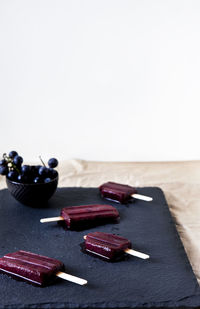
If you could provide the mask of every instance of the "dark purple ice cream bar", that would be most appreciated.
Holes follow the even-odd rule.
[[[85,241],[85,245],[84,247],[85,251],[97,256],[106,260],[112,261],[116,260],[120,258],[126,253],[144,259],[148,259],[149,255],[136,251],[131,249],[131,242],[127,239],[118,235],[101,232],[94,232],[88,234],[84,237]]]
[[[124,254],[124,250],[128,248],[131,248],[131,242],[125,238],[112,234],[105,233],[101,232],[93,232],[95,233],[90,233],[86,236],[85,243],[85,250],[96,255],[108,260],[114,260],[119,257],[119,256]]]
[[[116,208],[115,208],[110,205],[100,205],[96,204],[98,205],[85,205],[69,207],[63,208],[61,212],[61,216],[64,220],[67,227],[67,228],[71,229],[75,229],[83,226],[98,223],[100,224],[108,221],[117,220],[119,217],[119,213]]]
[[[49,285],[47,284],[56,278],[55,274],[64,269],[63,263],[55,259],[28,252],[20,250],[16,252],[8,254],[0,258],[0,271],[7,274],[40,286]]]
[[[41,219],[40,222],[43,223],[57,221],[62,223],[62,225],[66,226],[68,229],[77,230],[90,227],[108,223],[111,222],[117,222],[119,219],[119,213],[116,208],[110,205],[94,204],[90,204],[92,205],[85,205],[66,207],[62,209],[59,217],[45,218]]]
[[[139,194],[135,188],[131,186],[117,183],[113,182],[109,182],[102,184],[99,188],[101,196],[106,199],[117,202],[122,203],[127,203],[134,199],[139,199],[147,201],[152,201],[152,198]]]
[[[73,276],[63,272],[64,268],[64,264],[58,260],[26,251],[21,250],[16,252],[7,254],[0,259],[0,272],[4,273],[16,279],[20,279],[34,285],[41,286],[45,286],[50,284],[57,277],[82,285],[88,284],[86,280]]]

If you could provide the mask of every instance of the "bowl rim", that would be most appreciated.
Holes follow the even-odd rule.
[[[6,182],[9,182],[16,185],[31,186],[47,185],[51,183],[56,181],[57,180],[58,182],[59,176],[58,174],[57,177],[46,183],[22,183],[10,180],[9,177],[8,179],[6,175]]]

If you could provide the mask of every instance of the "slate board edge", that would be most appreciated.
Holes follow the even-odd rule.
[[[112,302],[94,303],[90,304],[90,303],[82,305],[73,303],[62,303],[64,302],[58,303],[59,302],[54,303],[28,304],[30,305],[19,304],[15,304],[3,306],[0,306],[0,309],[55,309],[94,309],[92,308],[99,309],[104,309],[109,308],[113,309],[117,308],[124,309],[135,308],[139,309],[146,308],[151,308],[164,309],[171,308],[169,309],[177,308],[181,309],[182,308],[190,308],[192,309],[199,308],[200,301],[200,297],[198,296],[190,296],[194,298],[195,303],[194,306],[187,305],[187,299],[180,300],[180,302],[169,301],[160,303],[157,302],[140,304],[131,302],[128,305],[127,301],[126,304],[122,302],[121,304],[120,301],[118,306],[115,305],[117,304]],[[190,297],[189,298],[188,296],[188,301],[190,298]]]
[[[199,284],[196,276],[194,272],[191,264],[186,251],[184,245],[180,236],[176,227],[176,223],[175,219],[172,214],[170,210],[169,206],[165,197],[165,195],[163,191],[160,187],[147,187],[149,188],[153,188],[151,189],[155,188],[159,190],[163,196],[163,198],[165,201],[165,203],[170,214],[171,219],[170,222],[174,229],[176,237],[178,238],[180,242],[179,242],[181,247],[182,247],[183,250],[187,259],[188,264],[191,268],[192,269],[193,277],[194,280],[197,284],[199,287]],[[199,296],[200,294],[200,288],[199,290]],[[142,186],[141,189],[143,189]],[[190,297],[189,295],[188,297]],[[199,305],[200,307],[200,304]]]

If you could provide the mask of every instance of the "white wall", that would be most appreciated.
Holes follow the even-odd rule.
[[[40,153],[45,159],[56,155],[59,159],[78,158],[96,160],[177,160],[200,159],[200,143],[198,135],[200,131],[199,111],[200,93],[200,1],[196,0],[90,0],[0,0],[0,153],[7,152],[12,149],[16,149],[28,160],[36,160]]]

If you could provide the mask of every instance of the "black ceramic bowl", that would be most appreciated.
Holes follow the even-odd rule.
[[[7,178],[6,177],[6,181],[8,189],[13,197],[17,200],[23,204],[34,207],[38,207],[46,204],[48,200],[49,200],[56,190],[58,183],[58,175],[56,178],[47,183],[29,184],[17,183],[19,182],[12,181]]]

